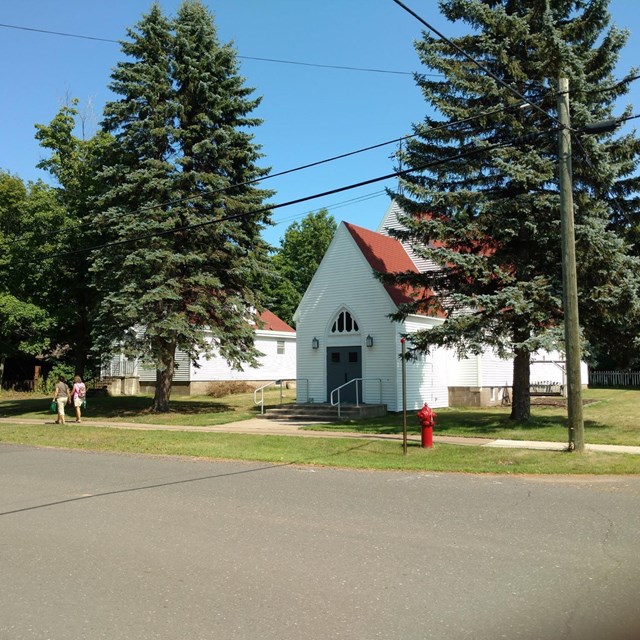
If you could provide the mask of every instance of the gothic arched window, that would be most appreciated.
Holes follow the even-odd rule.
[[[336,317],[332,325],[331,330],[331,334],[355,333],[359,332],[358,324],[349,312],[345,310],[341,310]]]

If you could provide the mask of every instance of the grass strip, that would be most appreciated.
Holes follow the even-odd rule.
[[[527,423],[515,423],[509,419],[510,407],[463,408],[436,409],[437,421],[433,434],[468,437],[480,437],[500,439],[568,442],[567,411],[558,398],[555,405],[532,405],[531,418]],[[595,444],[640,445],[640,390],[589,389],[584,391],[583,397],[586,402],[583,410],[586,442]],[[389,414],[383,417],[314,427],[308,428],[336,431],[354,431],[362,433],[402,434],[402,414]],[[413,435],[421,432],[413,410],[407,417],[408,432]]]
[[[192,457],[191,458],[257,461],[276,464],[309,465],[355,469],[509,474],[575,474],[616,475],[640,473],[640,456],[589,452],[582,454],[562,452],[496,449],[481,447],[436,444],[433,449],[423,449],[412,442],[405,457],[400,443],[339,438],[320,438],[193,432],[144,431],[80,425],[26,425],[0,424],[0,442],[9,444],[73,449],[100,452]]]

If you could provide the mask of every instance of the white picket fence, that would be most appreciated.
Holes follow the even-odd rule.
[[[640,387],[640,371],[636,371],[632,372],[628,371],[624,372],[618,371],[589,371],[589,385],[597,387]]]

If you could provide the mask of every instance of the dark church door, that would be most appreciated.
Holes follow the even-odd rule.
[[[338,387],[352,380],[362,377],[362,365],[361,358],[362,350],[360,346],[355,347],[327,347],[327,401],[331,402],[331,392]],[[361,403],[362,399],[362,382],[356,382],[340,390],[340,402],[347,403],[356,403],[356,385],[358,385],[358,398]],[[337,393],[333,399],[337,402]]]

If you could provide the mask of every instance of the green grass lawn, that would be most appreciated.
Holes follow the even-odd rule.
[[[86,422],[59,427],[53,424],[53,415],[48,412],[49,399],[28,394],[1,394],[0,399],[0,417],[35,419],[38,424],[26,425],[0,423],[0,442],[4,443],[135,454],[183,456],[211,459],[236,459],[280,464],[315,465],[362,469],[513,474],[640,474],[640,456],[587,452],[583,454],[560,452],[502,449],[436,444],[432,450],[410,443],[406,457],[399,442],[359,440],[336,438],[331,439],[196,432],[143,431],[91,426],[91,420],[198,426],[218,424],[254,417],[258,411],[251,394],[214,399],[204,397],[171,399],[171,412],[163,416],[149,413],[150,397],[90,397]],[[436,434],[519,439],[538,439],[566,441],[566,409],[535,406],[531,423],[525,426],[511,425],[507,409],[439,410]],[[637,409],[640,405],[640,391],[594,390],[585,393],[585,399],[593,401],[584,408],[588,443],[640,444]],[[402,416],[391,415],[381,419],[326,427],[376,433],[402,432]],[[417,418],[411,413],[409,418],[410,432],[418,433]],[[273,406],[279,402],[278,391],[267,394],[267,402]],[[292,400],[292,392],[286,392],[285,400]]]
[[[170,402],[170,411],[165,414],[155,414],[150,412],[152,396],[90,396],[87,400],[87,409],[82,413],[86,418],[122,422],[132,422],[165,425],[208,426],[244,420],[254,417],[259,414],[259,407],[255,405],[252,393],[225,396],[219,399],[206,396],[173,396]],[[53,415],[49,409],[51,397],[25,393],[5,393],[0,394],[0,417],[17,417],[25,419],[41,418]],[[265,391],[265,407],[279,405],[280,396],[278,390]],[[295,398],[295,391],[283,390],[283,402],[293,402]],[[67,405],[67,418],[74,419],[73,408]]]
[[[397,470],[429,472],[455,472],[509,474],[640,474],[640,456],[588,452],[581,454],[564,452],[499,449],[436,444],[433,449],[424,449],[411,442],[406,457],[399,442],[327,438],[272,436],[200,432],[143,431],[71,424],[64,427],[53,425],[14,425],[0,423],[0,443],[120,453],[186,457],[217,460],[241,460],[290,465],[310,465],[373,470]]]
[[[524,424],[516,424],[509,419],[510,407],[467,409],[452,408],[436,410],[438,423],[434,429],[434,435],[443,435],[508,439],[568,442],[566,407],[533,405],[531,420]],[[589,389],[583,392],[584,408],[585,442],[595,444],[613,444],[640,445],[640,390]],[[324,426],[323,429],[357,431],[368,433],[402,433],[402,415],[390,415],[381,418]],[[413,410],[407,414],[408,432],[416,434],[421,432]]]

